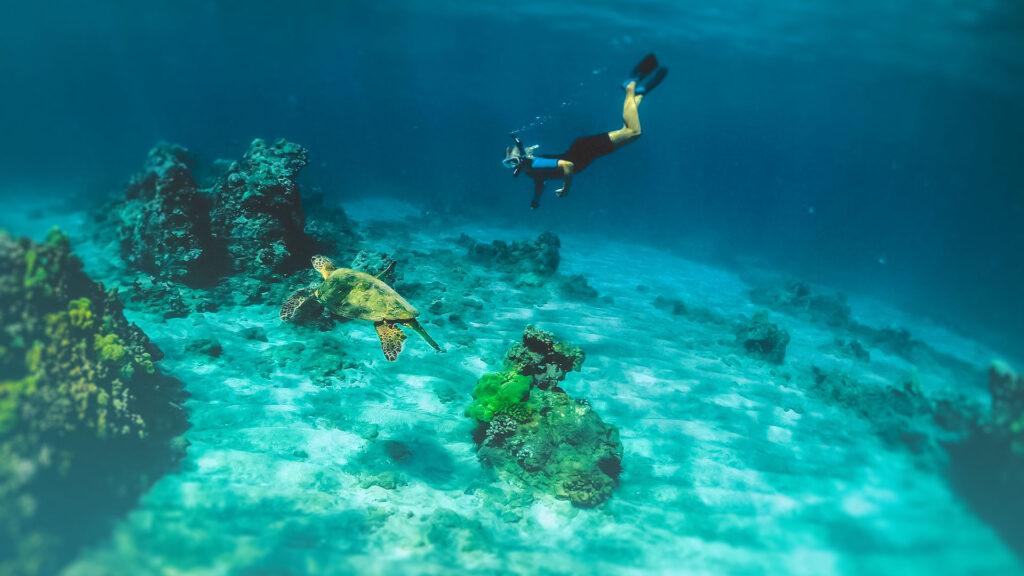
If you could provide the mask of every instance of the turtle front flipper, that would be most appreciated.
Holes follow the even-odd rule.
[[[313,294],[313,290],[307,288],[303,288],[292,293],[280,308],[280,317],[282,321],[293,321],[298,311]]]
[[[388,361],[395,361],[402,350],[406,337],[402,331],[392,322],[388,321],[375,322],[375,327],[380,340],[383,352]]]
[[[426,331],[416,319],[408,319],[401,322],[414,330],[432,347],[438,352],[444,353],[445,351]]]

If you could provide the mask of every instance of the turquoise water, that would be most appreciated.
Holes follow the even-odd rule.
[[[1021,370],[1024,312],[1015,304],[1022,278],[1020,173],[1022,16],[1012,3],[722,4],[653,2],[312,4],[293,7],[189,2],[16,8],[0,32],[0,71],[13,81],[0,100],[9,136],[0,143],[0,229],[39,240],[60,226],[90,278],[120,292],[126,315],[165,354],[156,367],[180,384],[188,429],[173,443],[183,454],[108,507],[96,502],[96,526],[38,555],[57,560],[34,567],[1,556],[26,542],[0,543],[0,573],[123,574],[1009,574],[1021,572],[1021,494],[985,484],[993,469],[967,465],[957,446],[998,432],[987,368],[997,359]],[[558,382],[578,416],[592,412],[616,431],[622,459],[605,500],[591,507],[565,496],[550,469],[504,468],[481,456],[485,423],[466,416],[479,378],[498,370],[529,324],[584,350],[585,362]],[[280,306],[291,291],[323,280],[309,265],[310,239],[342,267],[383,254],[396,263],[394,276],[381,276],[419,310],[419,320],[445,352],[439,355],[411,329],[397,362],[387,362],[371,321],[282,322]],[[619,128],[622,77],[639,57],[653,49],[672,73],[640,108],[644,137],[579,174],[568,197],[546,194],[532,212],[528,178],[513,179],[499,164],[511,130],[550,153],[564,148],[575,136]],[[146,152],[161,139],[190,149],[189,183],[134,213],[129,200],[158,169],[142,168]],[[196,276],[168,278],[180,255],[175,227],[196,213],[215,229]],[[270,162],[237,168],[253,137],[286,138],[309,150],[300,176]],[[0,502],[19,489],[42,501],[62,489],[60,483],[21,488],[0,465]],[[756,339],[757,318],[788,335],[779,359]],[[22,287],[23,268],[1,271],[0,304]],[[1,360],[21,331],[5,305]],[[535,241],[543,231],[558,234],[555,264]],[[15,373],[0,376],[0,400],[14,398]],[[7,447],[6,407],[0,402],[0,441]],[[21,516],[2,510],[4,531]],[[994,460],[1021,458],[1012,451],[992,452]],[[133,283],[171,288],[143,293]]]

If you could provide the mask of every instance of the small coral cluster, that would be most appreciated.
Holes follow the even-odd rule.
[[[154,363],[161,355],[139,328],[125,320],[117,293],[109,293],[85,275],[65,236],[54,230],[43,243],[17,240],[0,231],[0,379],[0,530],[0,574],[36,566],[47,573],[60,562],[51,552],[68,550],[68,542],[83,540],[92,534],[90,525],[108,516],[94,508],[133,499],[143,490],[154,473],[174,460],[167,441],[185,428],[180,383],[161,374]]]
[[[586,400],[572,398],[557,386],[569,372],[580,370],[584,357],[581,349],[558,341],[548,332],[529,326],[525,330],[522,342],[508,350],[503,371],[482,375],[473,393],[474,400],[465,412],[478,423],[475,437],[481,462],[491,466],[502,476],[517,480],[536,490],[566,499],[578,507],[596,507],[609,498],[618,482],[621,467],[622,449],[616,428],[604,423]]]

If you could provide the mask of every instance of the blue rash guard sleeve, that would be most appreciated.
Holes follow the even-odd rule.
[[[537,170],[550,169],[554,169],[558,168],[558,158],[550,158],[536,157],[532,159],[531,167]]]

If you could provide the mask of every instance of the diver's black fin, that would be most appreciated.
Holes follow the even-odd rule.
[[[635,90],[635,94],[640,95],[646,94],[652,91],[664,80],[668,73],[668,69],[664,67],[660,67],[653,75],[637,85]]]
[[[635,66],[630,75],[623,83],[623,90],[627,87],[630,82],[638,82],[655,70],[659,65],[657,58],[653,53],[649,53]]]

